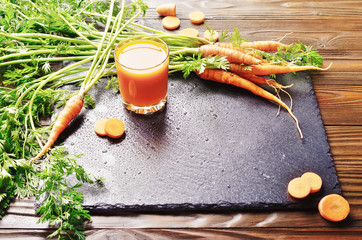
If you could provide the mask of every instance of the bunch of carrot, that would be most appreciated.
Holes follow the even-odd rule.
[[[214,81],[229,84],[248,90],[253,93],[264,98],[275,102],[285,109],[295,121],[301,138],[304,138],[297,119],[292,112],[290,108],[280,99],[279,95],[274,95],[259,85],[269,85],[276,89],[277,93],[281,90],[292,86],[284,86],[265,76],[271,75],[309,70],[326,70],[317,66],[311,65],[306,65],[302,66],[286,61],[277,61],[269,60],[264,56],[272,52],[288,50],[289,46],[276,41],[260,41],[250,42],[244,41],[240,43],[232,42],[221,42],[206,44],[196,48],[187,48],[179,49],[170,53],[178,59],[180,55],[200,55],[201,57],[220,56],[225,57],[229,63],[226,69],[220,69],[213,66],[209,67],[193,69],[201,79]],[[170,67],[171,71],[183,71],[182,64],[188,64],[184,62],[171,61]]]

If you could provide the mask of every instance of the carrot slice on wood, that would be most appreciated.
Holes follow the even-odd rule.
[[[218,39],[218,33],[215,31],[210,32],[209,30],[206,30],[203,35],[203,38],[207,40],[207,41],[216,42]]]
[[[317,192],[321,189],[322,185],[322,180],[320,176],[315,173],[311,172],[306,172],[300,177],[303,179],[304,179],[310,184],[311,188],[311,193],[313,193]]]
[[[112,138],[118,138],[122,136],[124,134],[125,128],[123,121],[119,119],[115,118],[109,118],[105,123],[104,128],[106,135]]]
[[[162,19],[162,24],[164,28],[168,30],[172,30],[177,29],[180,25],[180,19],[178,17],[174,16],[166,16],[166,17]]]
[[[322,217],[330,221],[337,222],[344,220],[348,215],[350,211],[350,207],[348,201],[340,195],[336,194],[330,194],[321,199],[318,205],[318,209]]]
[[[204,22],[205,18],[205,16],[203,12],[198,11],[194,11],[189,14],[190,21],[195,24],[200,24]]]
[[[105,122],[108,120],[106,119],[100,119],[96,121],[94,125],[94,130],[97,135],[102,136],[106,136],[105,127]]]
[[[307,197],[310,193],[310,190],[311,188],[308,182],[307,182],[303,179],[299,177],[291,180],[288,185],[288,193],[293,197],[298,199]]]
[[[193,28],[187,28],[185,29],[184,29],[178,32],[178,34],[183,35],[195,37],[198,37],[199,35],[199,31],[197,29]]]
[[[168,3],[160,5],[156,8],[157,13],[163,16],[175,16],[176,14],[176,3]]]

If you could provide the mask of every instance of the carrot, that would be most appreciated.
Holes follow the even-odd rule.
[[[309,184],[305,179],[299,177],[291,180],[288,185],[288,193],[293,197],[298,199],[307,197],[310,193],[311,192],[311,188]]]
[[[208,41],[212,42],[216,42],[218,39],[218,34],[219,36],[218,32],[214,31],[212,31],[206,30],[203,34],[203,38],[207,40]]]
[[[322,68],[314,66],[301,66],[290,64],[279,65],[275,64],[264,64],[252,65],[248,66],[237,64],[232,64],[231,62],[229,70],[237,74],[259,75],[264,75],[277,74],[295,72],[299,71],[312,70],[327,70],[330,66],[326,68]]]
[[[311,187],[311,193],[313,193],[318,192],[321,188],[322,184],[322,180],[320,176],[315,173],[311,172],[306,172],[300,177],[309,183]]]
[[[205,18],[205,16],[203,12],[198,11],[194,11],[189,14],[190,21],[195,24],[200,24],[204,22]]]
[[[321,199],[318,205],[318,209],[322,217],[330,221],[337,222],[344,220],[348,215],[350,211],[350,207],[348,201],[340,195],[336,194],[329,194]]]
[[[263,77],[257,76],[255,75],[242,74],[238,75],[256,84],[261,85],[267,85],[280,89],[288,88],[292,86],[293,84],[286,86],[282,85],[275,81],[274,80]]]
[[[166,16],[166,17],[162,19],[162,24],[164,28],[168,30],[172,30],[177,29],[180,25],[180,19],[178,17],[174,16]]]
[[[157,13],[163,16],[176,16],[176,3],[167,3],[165,4],[159,5],[156,9]]]
[[[256,58],[261,60],[263,59],[262,56],[261,56],[255,52],[250,51],[242,47],[236,45],[232,42],[218,42],[213,44],[221,47],[228,48],[229,48],[240,51],[244,53],[247,53]],[[263,62],[267,62],[265,61],[263,60]]]
[[[277,51],[278,49],[278,48],[282,47],[282,50],[285,50],[288,46],[276,41],[255,41],[253,42],[242,42],[240,45],[240,47],[245,48],[250,48],[259,50],[267,52],[270,51]]]
[[[194,37],[198,37],[199,35],[199,31],[197,29],[193,28],[187,28],[185,29],[184,29],[178,32],[178,34],[183,35]]]
[[[104,129],[105,123],[108,120],[106,119],[100,119],[96,121],[94,125],[94,129],[96,134],[100,136],[106,136],[105,127]]]
[[[37,156],[36,156],[30,160],[32,162],[36,160],[46,153],[48,149],[52,146],[59,136],[65,129],[68,125],[80,112],[83,106],[83,96],[77,94],[69,99],[66,104],[63,110],[62,110],[54,123],[47,142],[43,147]]]
[[[209,45],[204,45],[199,48],[199,51],[202,52],[202,56],[204,57],[212,55],[219,55],[224,56],[226,57],[228,61],[235,63],[252,64],[257,64],[261,63],[261,60],[254,57],[250,55],[233,49],[221,47],[219,46],[208,44]]]
[[[122,136],[124,134],[125,128],[123,121],[119,119],[115,118],[109,118],[105,123],[104,128],[106,135],[112,138],[118,138]]]
[[[277,103],[287,110],[296,123],[301,138],[303,138],[302,132],[301,132],[298,121],[288,106],[282,101],[274,95],[264,89],[249,81],[237,75],[224,70],[216,69],[206,69],[201,73],[197,71],[198,76],[202,78],[202,79],[229,84],[246,89],[255,94]]]

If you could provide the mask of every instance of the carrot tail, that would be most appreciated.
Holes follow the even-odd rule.
[[[240,63],[246,64],[249,65],[253,64],[254,65],[259,64],[263,61],[257,58],[252,56],[252,54],[243,52],[230,48],[221,47],[216,45],[208,44],[210,45],[204,45],[199,48],[199,52],[201,52],[203,57],[210,56],[217,56],[215,55],[225,56],[229,62]]]
[[[246,89],[255,94],[262,97],[275,102],[287,110],[296,123],[297,128],[301,138],[303,138],[303,135],[299,126],[299,122],[290,109],[286,104],[274,95],[264,89],[249,81],[233,73],[224,70],[214,69],[205,69],[202,73],[198,72],[198,76],[202,78],[202,79],[229,84]]]
[[[254,75],[243,74],[239,74],[239,76],[244,78],[258,85],[268,85],[274,87],[278,89],[282,89],[289,88],[293,86],[293,84],[291,84],[287,86],[285,86],[271,79]]]
[[[30,160],[30,162],[32,162],[36,160],[46,153],[48,149],[52,146],[59,136],[73,119],[79,114],[83,106],[83,96],[77,94],[69,99],[66,104],[64,108],[60,113],[56,121],[55,121],[50,134],[47,142],[41,150],[35,157]]]

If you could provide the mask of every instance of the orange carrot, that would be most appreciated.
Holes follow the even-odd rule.
[[[190,21],[195,24],[200,24],[204,22],[205,18],[205,16],[203,12],[198,11],[194,11],[189,14]]]
[[[165,4],[159,5],[156,9],[157,13],[163,16],[176,16],[176,3],[167,3]]]
[[[112,138],[118,138],[122,136],[124,134],[125,128],[123,121],[119,119],[115,118],[109,118],[105,123],[104,128],[106,135]]]
[[[283,47],[282,48],[284,51],[288,46],[276,41],[256,41],[252,42],[242,42],[240,45],[240,47],[245,48],[250,48],[259,50],[267,52],[270,51],[277,51],[279,47]]]
[[[318,209],[322,217],[330,221],[337,222],[344,220],[348,215],[350,211],[350,207],[348,201],[344,198],[341,196],[337,194],[329,194],[321,199],[318,205]]]
[[[209,45],[204,45],[199,48],[199,51],[202,52],[202,56],[204,57],[209,56],[213,56],[217,55],[224,56],[226,57],[228,61],[235,63],[252,64],[257,64],[261,63],[261,60],[254,57],[250,55],[233,49],[221,47],[219,46],[208,44]]]
[[[296,123],[301,138],[303,138],[302,132],[301,132],[298,121],[288,106],[282,101],[274,95],[264,89],[249,81],[237,75],[224,70],[216,69],[206,69],[201,73],[196,73],[202,78],[208,80],[229,84],[246,89],[255,94],[277,103],[287,110]]]
[[[277,74],[295,72],[299,71],[312,70],[326,70],[330,67],[324,68],[322,68],[314,66],[299,66],[291,64],[278,65],[276,64],[266,64],[252,65],[248,66],[237,64],[230,64],[230,71],[235,73],[238,74],[259,75],[264,75]]]
[[[178,32],[178,34],[183,35],[194,37],[198,37],[199,35],[199,31],[197,29],[193,28],[187,28],[185,29],[184,29]]]
[[[38,155],[33,158],[30,160],[31,162],[36,160],[46,153],[48,149],[52,146],[59,136],[65,129],[68,125],[80,112],[83,106],[83,96],[77,94],[69,99],[66,104],[63,110],[62,110],[54,123],[47,142],[41,150]]]
[[[212,42],[216,42],[218,39],[218,32],[214,31],[211,31],[211,32],[208,30],[206,30],[203,34],[203,38],[207,40],[208,41]]]
[[[315,173],[311,172],[306,172],[300,177],[303,179],[308,182],[311,187],[311,193],[313,193],[318,192],[321,188],[322,184],[322,180],[320,176]]]
[[[306,180],[299,177],[291,180],[288,185],[288,192],[292,197],[300,199],[303,198],[307,197],[310,193],[311,188],[309,184]]]
[[[94,125],[94,129],[96,134],[100,136],[106,136],[105,127],[104,129],[105,123],[108,120],[106,119],[100,119],[96,121]]]
[[[162,19],[162,24],[164,28],[168,30],[172,30],[177,29],[180,25],[180,19],[178,17],[174,16],[166,16],[166,17]]]
[[[242,47],[238,46],[231,42],[218,42],[213,44],[221,47],[228,48],[229,48],[240,51],[244,53],[246,53],[254,57],[263,61],[263,62],[267,62],[265,60],[261,60],[263,59],[262,56],[261,56],[255,52],[250,51]]]
[[[261,85],[267,85],[280,89],[288,88],[292,86],[293,84],[286,86],[282,85],[275,81],[274,80],[263,77],[257,76],[255,75],[242,74],[238,75],[256,84]]]

